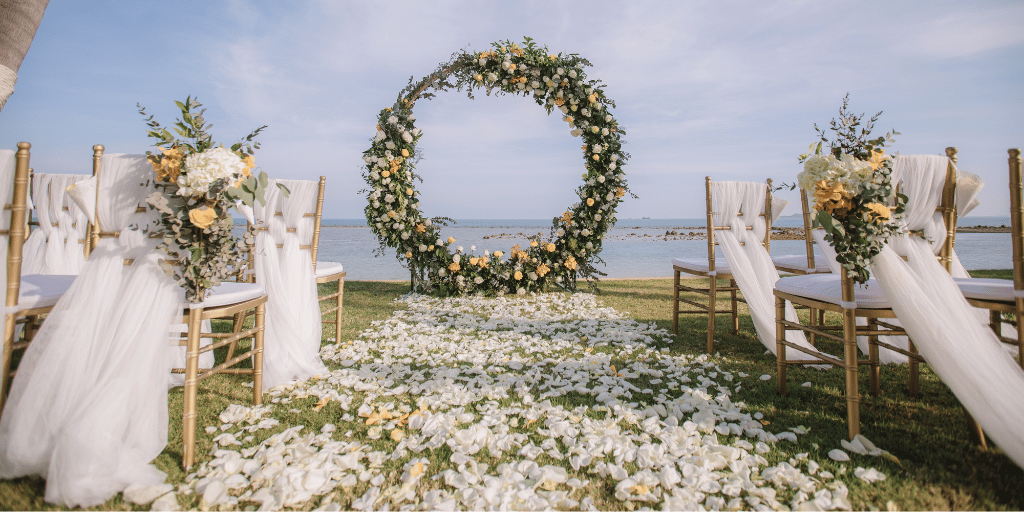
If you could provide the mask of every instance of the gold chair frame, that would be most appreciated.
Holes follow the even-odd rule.
[[[792,274],[801,275],[820,273],[830,273],[825,271],[820,272],[810,269],[817,269],[815,258],[815,254],[814,247],[817,243],[812,234],[812,221],[810,215],[807,192],[801,188],[800,193],[800,199],[802,211],[803,227],[807,263],[806,267],[785,263],[772,262],[778,271]]]
[[[706,215],[708,258],[708,270],[687,269],[674,264],[673,331],[678,336],[679,314],[707,314],[707,353],[713,353],[714,347],[715,317],[717,313],[731,313],[732,334],[738,333],[738,302],[745,302],[744,298],[736,296],[739,289],[731,273],[717,272],[715,264],[715,247],[718,243],[713,233],[717,230],[730,230],[729,226],[714,226],[711,185],[712,181],[710,176],[705,176],[706,192]],[[757,214],[766,218],[766,228],[764,239],[761,243],[770,252],[772,187],[772,179],[767,179],[765,209]],[[694,287],[681,284],[681,272],[709,279],[707,288]],[[717,296],[719,292],[729,292],[731,305],[730,310],[717,310]],[[699,293],[709,298],[707,304],[686,299],[680,297],[680,291]],[[681,301],[698,309],[680,311]],[[729,280],[728,286],[718,286],[718,280]]]
[[[182,321],[188,328],[178,345],[186,347],[185,368],[171,368],[171,373],[184,374],[182,425],[183,435],[183,466],[187,471],[195,462],[196,427],[198,412],[198,383],[216,374],[253,374],[253,405],[262,405],[262,390],[265,308],[268,297],[265,291],[259,296],[252,299],[210,307],[199,305],[186,306],[183,310]],[[244,329],[237,321],[231,333],[202,332],[202,321],[217,319],[236,319],[247,311],[254,311],[255,320],[252,328]],[[198,366],[199,355],[224,346],[229,346],[228,354],[224,362],[209,369],[200,370]],[[94,219],[91,248],[95,248],[100,238],[113,237],[119,234],[102,231],[97,214]],[[93,172],[99,182],[102,178],[101,162],[104,150],[104,145],[94,145]],[[249,350],[239,355],[234,354],[238,340],[252,338],[252,344]],[[252,368],[231,368],[252,357]],[[203,347],[199,346],[201,338],[211,338],[217,341]],[[100,188],[97,183],[96,200],[99,205]],[[131,260],[126,259],[124,264],[132,264]]]
[[[317,277],[315,278],[318,290],[318,303],[334,299],[336,305],[328,309],[321,309],[322,318],[331,313],[335,313],[335,341],[340,343],[340,335],[342,322],[344,282],[347,272],[343,271],[339,273]],[[317,262],[318,246],[320,235],[323,203],[325,191],[325,176],[320,176],[318,194],[315,213],[314,231],[311,251],[315,277]],[[325,295],[319,296],[319,284],[336,282],[336,290]]]
[[[1002,342],[1018,346],[1018,363],[1024,369],[1024,324],[1021,320],[1024,316],[1024,198],[1021,165],[1021,150],[1017,148],[1008,150],[1012,251],[1014,296],[1012,301],[999,301],[967,298],[968,303],[976,307],[988,309],[990,313],[990,326]],[[1002,323],[1009,323],[1016,327],[1017,335],[1014,339],[1002,334]],[[1011,313],[1015,315],[1015,321],[1007,321],[1002,318],[1002,313]]]
[[[880,384],[878,346],[884,347],[909,357],[909,393],[920,394],[919,375],[919,364],[924,361],[917,351],[913,341],[909,340],[907,350],[878,340],[878,336],[906,335],[905,329],[884,320],[896,318],[892,308],[850,308],[845,305],[855,304],[854,282],[845,267],[840,273],[842,305],[774,290],[776,310],[776,348],[778,393],[783,396],[787,391],[787,366],[829,363],[844,369],[846,374],[846,392],[848,435],[851,439],[860,433],[860,416],[859,367],[865,365],[869,367],[870,390],[874,396],[880,393]],[[947,167],[947,173],[940,204],[936,209],[941,212],[948,234],[937,258],[948,272],[951,264],[952,234],[955,230],[955,204],[956,168],[951,162]],[[844,351],[842,359],[786,341],[785,334],[786,330],[801,330],[813,337],[821,337],[843,343]],[[796,306],[810,307],[813,324],[805,325],[785,319],[785,301],[790,301]],[[815,311],[840,313],[842,320],[842,326],[814,325]],[[857,341],[857,336],[867,336],[869,341],[868,359],[859,359]],[[786,361],[787,346],[818,359]],[[866,318],[867,326],[857,326],[855,318]],[[833,333],[841,330],[842,336]]]
[[[52,311],[53,305],[24,309],[18,309],[21,287],[22,249],[27,236],[27,198],[29,186],[29,165],[31,144],[27,142],[18,142],[17,147],[12,203],[3,207],[11,211],[10,224],[7,229],[0,231],[0,235],[9,236],[9,243],[6,261],[7,267],[7,275],[6,306],[2,360],[2,374],[0,374],[0,413],[1,415],[16,371],[11,369],[14,351],[26,349],[39,323],[39,317]],[[24,324],[22,340],[15,339],[17,324]]]

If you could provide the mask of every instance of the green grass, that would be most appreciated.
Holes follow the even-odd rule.
[[[882,367],[882,396],[865,395],[861,408],[862,434],[900,459],[901,465],[879,458],[851,454],[852,461],[844,465],[831,464],[825,454],[846,438],[844,387],[844,373],[838,369],[823,371],[791,367],[788,394],[780,397],[776,392],[774,357],[766,354],[742,305],[739,334],[730,334],[726,317],[715,332],[721,367],[754,375],[733,398],[744,401],[750,411],[762,411],[771,431],[780,432],[801,425],[810,429],[786,450],[791,453],[810,452],[837,476],[840,467],[876,467],[888,477],[885,481],[867,485],[848,474],[839,477],[849,486],[853,509],[885,509],[889,500],[902,509],[970,509],[1011,510],[1024,508],[1024,473],[994,447],[984,452],[974,443],[960,404],[925,364],[922,368],[920,397],[907,395],[906,367]],[[599,299],[606,305],[630,314],[634,319],[671,330],[671,279],[606,281],[601,283]],[[347,282],[342,330],[338,338],[344,342],[358,337],[373,321],[387,319],[400,305],[393,300],[408,291],[408,283]],[[197,442],[197,465],[210,459],[211,437],[202,428],[221,424],[217,417],[230,403],[251,404],[251,390],[241,385],[251,379],[245,376],[216,376],[200,384]],[[280,428],[256,431],[256,443],[289,426],[301,424],[316,429],[326,423],[335,423],[340,434],[352,429],[358,435],[368,430],[361,420],[346,424],[338,407],[327,407],[318,412],[311,410],[314,398],[292,402],[302,413],[290,413],[285,406],[273,415],[283,423]],[[45,481],[36,477],[0,481],[0,509],[27,510],[61,509],[43,501]],[[181,468],[181,387],[170,391],[170,422],[168,446],[154,463],[167,474],[169,483],[181,484],[187,476]],[[705,352],[705,316],[680,316],[680,335],[672,338],[671,353],[698,354]],[[105,510],[149,509],[124,502],[118,496],[95,508]],[[977,272],[976,276],[1010,278],[1013,272],[1007,270]],[[339,489],[326,497],[346,505],[352,498]],[[324,339],[335,338],[332,318],[324,321]],[[197,496],[179,498],[184,507],[199,507]],[[445,459],[441,453],[425,454],[433,460]],[[316,498],[302,508],[314,508],[321,502]],[[771,375],[773,379],[761,382],[756,376]],[[559,399],[570,403],[575,399],[568,395]],[[800,387],[802,382],[812,382],[812,387]],[[860,389],[868,389],[865,376]]]

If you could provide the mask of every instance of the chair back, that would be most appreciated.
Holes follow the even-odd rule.
[[[36,214],[37,220],[29,223],[30,228],[35,225],[25,244],[23,274],[54,274],[77,275],[84,264],[86,255],[87,238],[91,223],[86,212],[77,206],[67,193],[69,187],[89,178],[89,175],[69,174],[34,173],[31,182],[31,195]]]
[[[713,182],[708,175],[706,180],[706,196],[708,259],[709,271],[715,271],[715,247],[718,243],[715,238],[715,230],[731,230],[731,220],[737,217],[742,217],[747,230],[759,230],[763,227],[764,231],[760,244],[764,246],[766,251],[770,251],[770,236],[772,220],[772,206],[771,179],[766,180],[765,184],[753,182]],[[724,193],[715,194],[713,190],[717,189],[722,192],[736,190],[745,187],[755,187],[764,189],[763,202],[760,196],[757,200],[730,198]],[[748,216],[748,212],[756,212],[755,216]]]
[[[0,199],[3,203],[3,209],[0,213],[0,227],[4,228],[0,237],[0,254],[5,258],[7,265],[7,272],[0,275],[0,283],[6,291],[6,307],[18,306],[20,290],[23,245],[26,237],[26,207],[29,184],[29,165],[31,144],[19,141],[17,152],[9,150],[0,150]],[[7,323],[6,330],[13,330],[13,323]]]
[[[897,172],[901,191],[908,197],[904,217],[904,222],[911,233],[932,241],[934,250],[941,264],[949,272],[951,268],[951,256],[956,224],[956,203],[957,169],[949,157],[934,155],[902,155],[896,158],[894,168]],[[900,237],[895,237],[891,243],[898,253],[906,255],[900,248]]]
[[[801,203],[804,237],[808,269],[816,269],[814,245],[817,243],[813,235],[813,224],[810,211],[809,198],[806,190],[800,188],[800,203]]]
[[[317,211],[322,208],[322,184],[314,181],[300,180],[285,180],[271,179],[265,193],[265,204],[254,203],[254,217],[257,231],[267,231],[276,243],[278,248],[284,248],[286,243],[296,243],[300,251],[308,251],[311,261],[315,261],[313,254],[314,239],[318,237],[318,222]],[[277,185],[282,185],[289,190],[287,198]]]
[[[317,258],[322,216],[322,211],[325,189],[326,176],[320,176],[319,181],[314,220],[314,227],[312,243],[311,254],[313,264],[314,272],[316,271]]]
[[[1022,183],[1021,152],[1020,148],[1008,149],[1010,200],[1010,209],[1013,263],[1014,288],[1016,292],[1016,301],[1021,301],[1024,296],[1024,249],[1024,192]],[[1020,318],[1018,318],[1018,329],[1023,328],[1020,324]]]

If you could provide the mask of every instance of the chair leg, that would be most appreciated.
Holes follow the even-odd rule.
[[[260,305],[256,308],[255,321],[255,326],[257,330],[253,341],[255,352],[253,359],[253,387],[254,397],[253,401],[254,405],[261,405],[262,403],[264,344],[265,307],[265,303]]]
[[[184,394],[183,401],[184,407],[182,428],[183,432],[183,465],[186,471],[195,463],[195,435],[197,416],[198,357],[199,353],[202,308],[193,308],[189,312],[188,330],[186,348],[186,360]]]
[[[737,285],[735,279],[730,279],[730,295],[731,301],[732,323],[732,332],[734,335],[738,334],[738,308],[737,293],[736,289]]]
[[[856,336],[856,324],[854,310],[843,308],[844,359],[846,378],[846,394],[848,413],[848,436],[851,440],[860,433],[860,401],[858,375],[858,350]]]
[[[909,366],[909,394],[913,396],[920,395],[919,370],[919,363],[917,359],[910,357],[908,362]],[[908,339],[908,351],[916,355],[918,352],[914,343],[913,340]]]
[[[816,329],[820,325],[817,320],[817,309],[809,306],[809,325],[812,329]],[[811,345],[816,347],[816,333],[810,333],[808,338]]]
[[[714,276],[709,276],[709,282],[708,299],[709,301],[707,327],[707,353],[712,354],[714,350],[715,312],[717,305],[717,278]]]
[[[880,374],[878,338],[877,334],[868,337],[869,349],[869,367],[870,389],[872,394],[876,396],[880,394]],[[871,332],[878,329],[877,320],[870,317],[867,321],[867,327]]]
[[[678,336],[679,301],[680,271],[676,270],[674,272],[674,286],[673,309],[673,331],[674,335]]]
[[[10,314],[5,314],[5,321],[2,360],[2,375],[0,375],[0,416],[2,414],[9,391],[10,380],[9,378],[13,355],[13,348],[15,328],[15,316]]]
[[[785,301],[780,297],[775,297],[776,329],[776,346],[777,368],[777,390],[779,395],[785,395],[787,391],[787,363],[786,346],[782,342],[785,338],[785,327],[783,323],[785,312]]]
[[[337,308],[335,322],[335,342],[340,344],[340,334],[342,321],[343,301],[344,275],[337,280]]]
[[[975,443],[978,444],[980,451],[988,451],[987,441],[982,427],[973,417],[968,411],[968,410],[961,405],[964,415],[964,417]]]

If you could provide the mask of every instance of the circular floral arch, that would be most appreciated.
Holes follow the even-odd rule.
[[[602,273],[593,268],[605,234],[614,223],[616,207],[628,190],[622,168],[629,155],[621,150],[623,131],[609,111],[615,104],[606,97],[600,80],[588,80],[583,69],[591,63],[575,54],[552,54],[527,37],[521,46],[504,40],[492,44],[492,49],[475,53],[460,51],[419,82],[412,82],[400,93],[394,105],[381,111],[371,147],[364,152],[364,178],[369,185],[365,212],[368,223],[382,246],[396,249],[399,259],[412,270],[415,290],[448,295],[470,293],[524,293],[543,289],[550,283],[575,291],[579,278],[589,281]],[[481,255],[464,253],[461,247],[450,249],[458,241],[440,239],[440,226],[450,219],[425,217],[419,209],[419,194],[415,186],[416,143],[423,134],[414,124],[413,108],[417,100],[434,96],[433,91],[466,90],[471,99],[473,89],[483,89],[488,94],[517,94],[531,97],[549,113],[558,108],[574,137],[581,137],[585,163],[584,182],[576,191],[580,199],[554,220],[548,238],[534,237],[526,247],[514,246],[507,253],[486,251]]]

